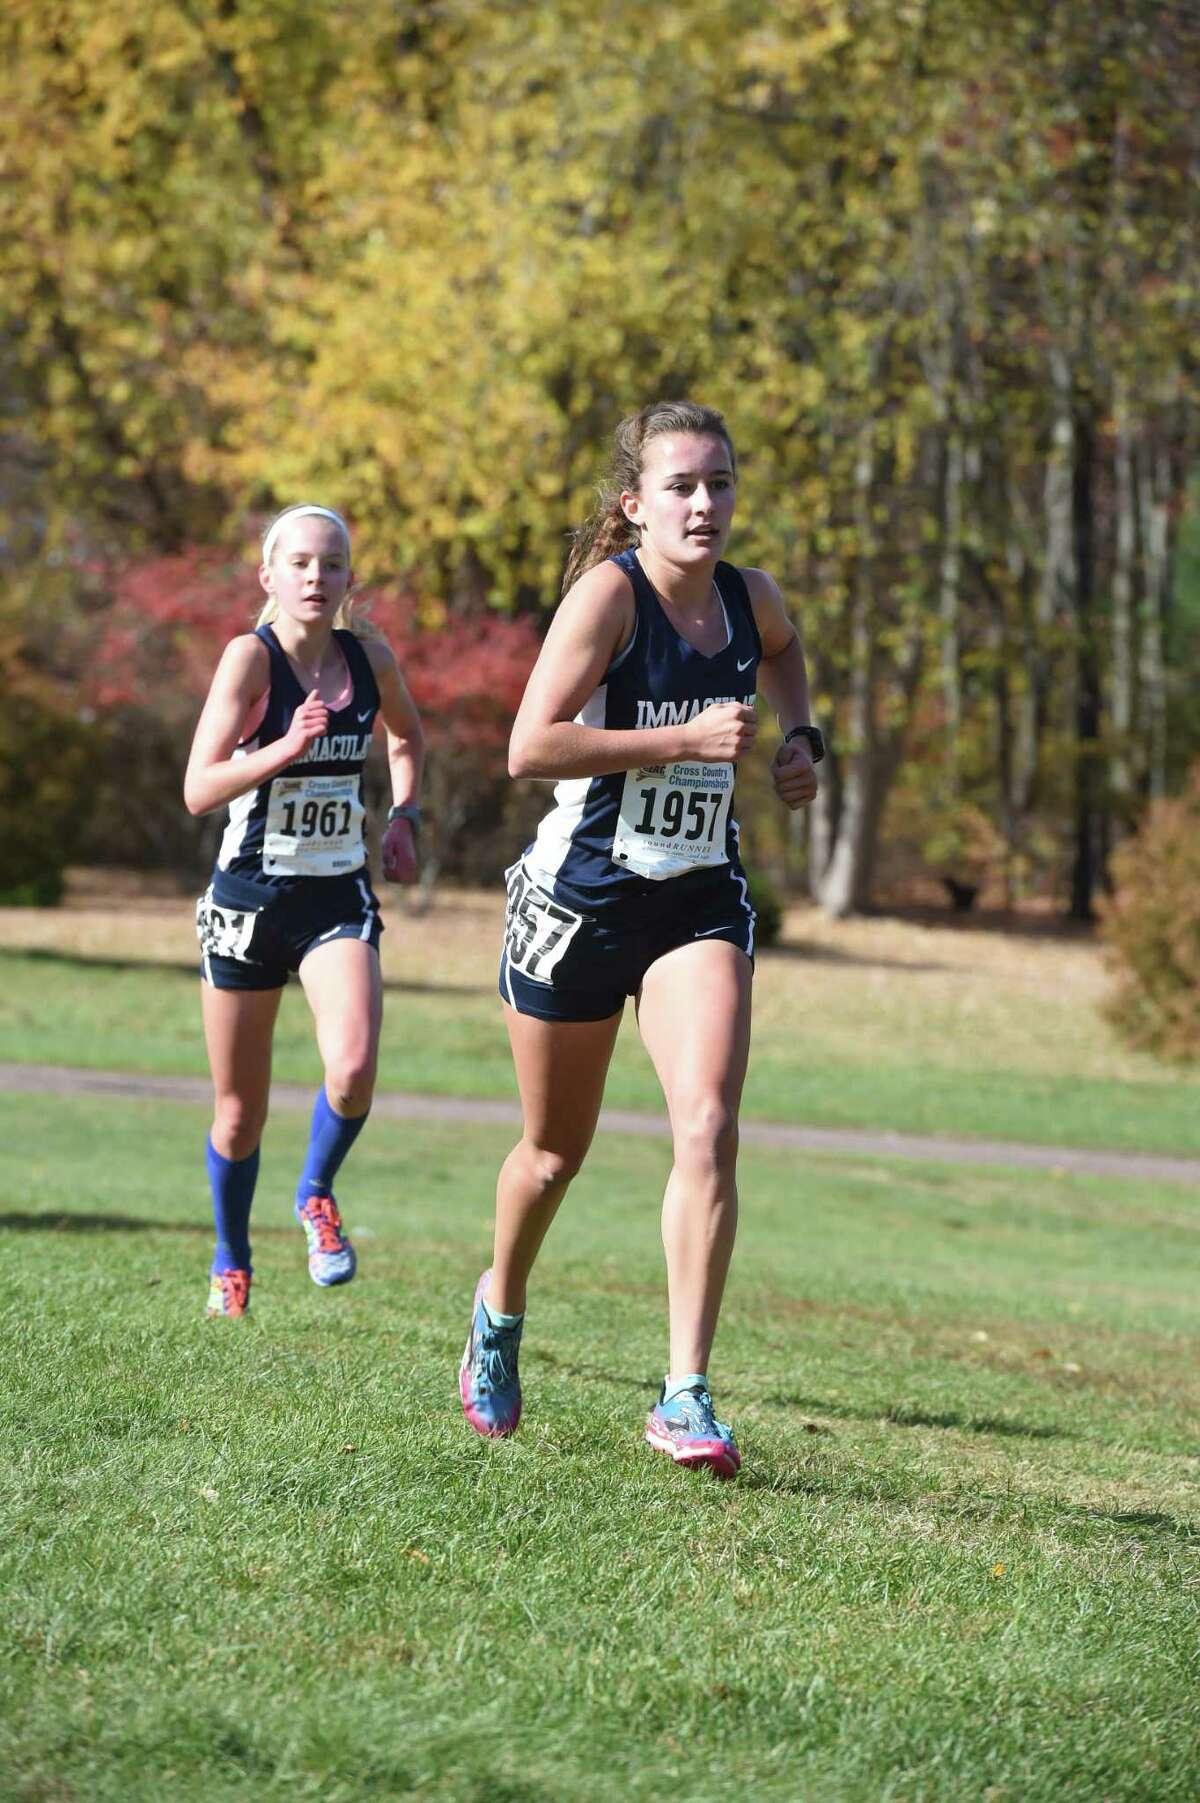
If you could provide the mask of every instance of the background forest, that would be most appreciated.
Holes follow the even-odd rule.
[[[0,725],[0,810],[8,882],[51,893],[63,857],[194,869],[206,855],[177,799],[189,732],[216,649],[255,609],[255,528],[279,505],[309,497],[344,509],[356,529],[356,568],[397,645],[431,727],[431,874],[495,877],[537,798],[512,792],[503,775],[505,730],[617,418],[656,397],[689,394],[726,411],[743,461],[735,556],[779,576],[804,631],[833,756],[810,823],[783,822],[748,782],[750,856],[839,915],[861,909],[918,873],[1009,902],[1036,895],[1090,918],[1114,849],[1200,753],[1200,535],[1185,506],[1196,435],[1197,176],[1200,171],[1200,16],[1189,6],[1115,0],[698,0],[676,7],[598,0],[497,7],[474,0],[176,0],[134,8],[114,0],[8,0],[0,28],[0,445],[0,667],[10,703]]]

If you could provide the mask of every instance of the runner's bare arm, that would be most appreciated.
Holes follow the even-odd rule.
[[[635,614],[631,584],[622,571],[607,561],[586,571],[561,603],[550,626],[514,722],[509,749],[509,771],[512,776],[555,780],[600,775],[689,758],[713,762],[735,761],[752,741],[755,725],[753,710],[731,702],[709,708],[685,724],[639,729],[608,729],[582,725],[574,718],[632,633]]]
[[[417,803],[424,760],[424,741],[418,714],[390,648],[380,640],[365,640],[364,647],[372,665],[380,694],[379,716],[385,729],[393,806]],[[411,820],[401,818],[388,823],[382,839],[382,871],[387,880],[405,884],[414,882],[418,875],[415,832]]]
[[[800,636],[788,616],[782,594],[773,579],[764,570],[743,570],[764,653],[758,671],[760,688],[775,713],[782,733],[811,723],[810,700],[806,661]],[[770,768],[777,797],[793,810],[809,804],[817,794],[818,783],[808,744],[802,737],[778,747]]]
[[[314,690],[295,713],[287,734],[271,744],[236,759],[233,754],[253,709],[267,692],[270,678],[269,655],[261,641],[249,633],[231,641],[223,653],[196,727],[184,781],[184,800],[190,814],[201,815],[222,807],[280,772],[328,729],[328,710]]]

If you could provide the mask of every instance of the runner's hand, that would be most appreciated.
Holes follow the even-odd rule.
[[[402,884],[410,884],[416,881],[418,876],[418,865],[413,827],[411,820],[402,817],[390,822],[382,838],[382,861],[383,875],[387,881]]]
[[[794,811],[811,803],[818,791],[818,781],[807,742],[801,738],[779,746],[772,762],[771,775],[777,796],[786,806]]]
[[[288,751],[290,761],[302,756],[311,744],[326,734],[329,722],[329,711],[315,688],[294,713],[283,743]]]
[[[757,714],[753,708],[736,702],[723,702],[711,705],[698,714],[687,726],[688,756],[703,762],[735,762],[752,747],[758,730]]]

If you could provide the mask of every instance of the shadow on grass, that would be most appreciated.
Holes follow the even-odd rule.
[[[63,952],[41,948],[16,949],[4,948],[0,950],[0,962],[23,962],[60,966],[67,970],[106,971],[116,974],[149,971],[195,981],[199,974],[199,957],[194,961],[165,960],[154,958],[117,958]]]
[[[195,1223],[133,1217],[116,1214],[76,1213],[55,1210],[40,1213],[17,1211],[0,1213],[0,1231],[66,1233],[70,1234],[156,1232],[212,1236],[212,1221],[196,1219]],[[274,1226],[255,1227],[255,1237],[292,1237],[292,1229]]]
[[[539,1348],[537,1355],[537,1362],[566,1377],[584,1379],[611,1387],[635,1390],[646,1395],[653,1401],[657,1393],[660,1379],[652,1376],[643,1378],[615,1375],[611,1368],[584,1364],[572,1359],[560,1358],[551,1349]]]
[[[964,934],[1019,936],[1023,938],[1085,944],[1096,941],[1095,925],[1076,922],[1063,915],[986,907],[959,910],[940,904],[913,903],[869,910],[870,918],[933,928],[948,928]]]
[[[867,954],[861,954],[828,945],[789,942],[770,946],[762,955],[783,960],[817,963],[918,974],[943,972],[951,967],[939,962],[902,960]]]
[[[195,982],[199,979],[199,956],[193,961],[104,957],[36,948],[20,950],[5,948],[0,950],[0,961],[27,961],[89,971],[105,971],[117,974],[155,972]],[[387,993],[464,996],[491,996],[494,992],[492,984],[459,984],[448,982],[416,982],[385,979],[383,987]]]
[[[970,1513],[976,1519],[993,1518],[999,1523],[1033,1518],[1134,1541],[1140,1535],[1193,1548],[1200,1545],[1200,1527],[1158,1511],[1111,1511],[1013,1492],[998,1494],[982,1491],[972,1494]],[[915,1499],[909,1486],[880,1476],[874,1482],[840,1469],[812,1467],[806,1471],[798,1469],[794,1460],[757,1460],[748,1468],[744,1466],[736,1483],[728,1487],[731,1494],[741,1491],[817,1496],[871,1505],[909,1507]],[[963,1492],[949,1489],[941,1498],[946,1518],[957,1523],[964,1519]],[[922,1506],[938,1510],[939,1497],[922,1495]]]
[[[1037,1425],[1009,1418],[969,1413],[953,1410],[941,1411],[923,1410],[904,1403],[891,1404],[881,1409],[859,1408],[815,1398],[776,1392],[762,1397],[763,1402],[770,1406],[804,1410],[815,1414],[871,1422],[882,1421],[898,1427],[952,1430],[995,1436],[1043,1440],[1073,1438],[1064,1429],[1042,1424]]]
[[[1124,1538],[1134,1538],[1142,1532],[1179,1542],[1192,1548],[1200,1546],[1200,1527],[1161,1512],[1135,1511],[1107,1511],[1099,1508],[1074,1505],[1057,1505],[1058,1512],[1085,1526],[1098,1526],[1111,1530],[1116,1529]]]

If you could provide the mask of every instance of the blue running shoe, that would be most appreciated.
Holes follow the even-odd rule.
[[[356,1270],[356,1256],[353,1246],[343,1232],[341,1218],[333,1197],[317,1195],[309,1198],[302,1204],[297,1200],[294,1212],[306,1235],[308,1250],[308,1268],[312,1280],[321,1287],[330,1287],[348,1282],[354,1277]]]
[[[647,1418],[645,1438],[650,1446],[667,1454],[677,1463],[691,1467],[708,1467],[717,1478],[728,1479],[736,1476],[741,1464],[741,1457],[729,1427],[715,1418],[711,1396],[705,1386],[695,1385],[677,1393],[664,1402],[665,1383],[660,1398]]]
[[[509,1327],[492,1325],[482,1301],[492,1273],[489,1268],[480,1277],[474,1296],[471,1327],[460,1368],[460,1396],[466,1417],[477,1433],[496,1438],[513,1434],[521,1417],[522,1400],[518,1371],[518,1357],[524,1319]]]

